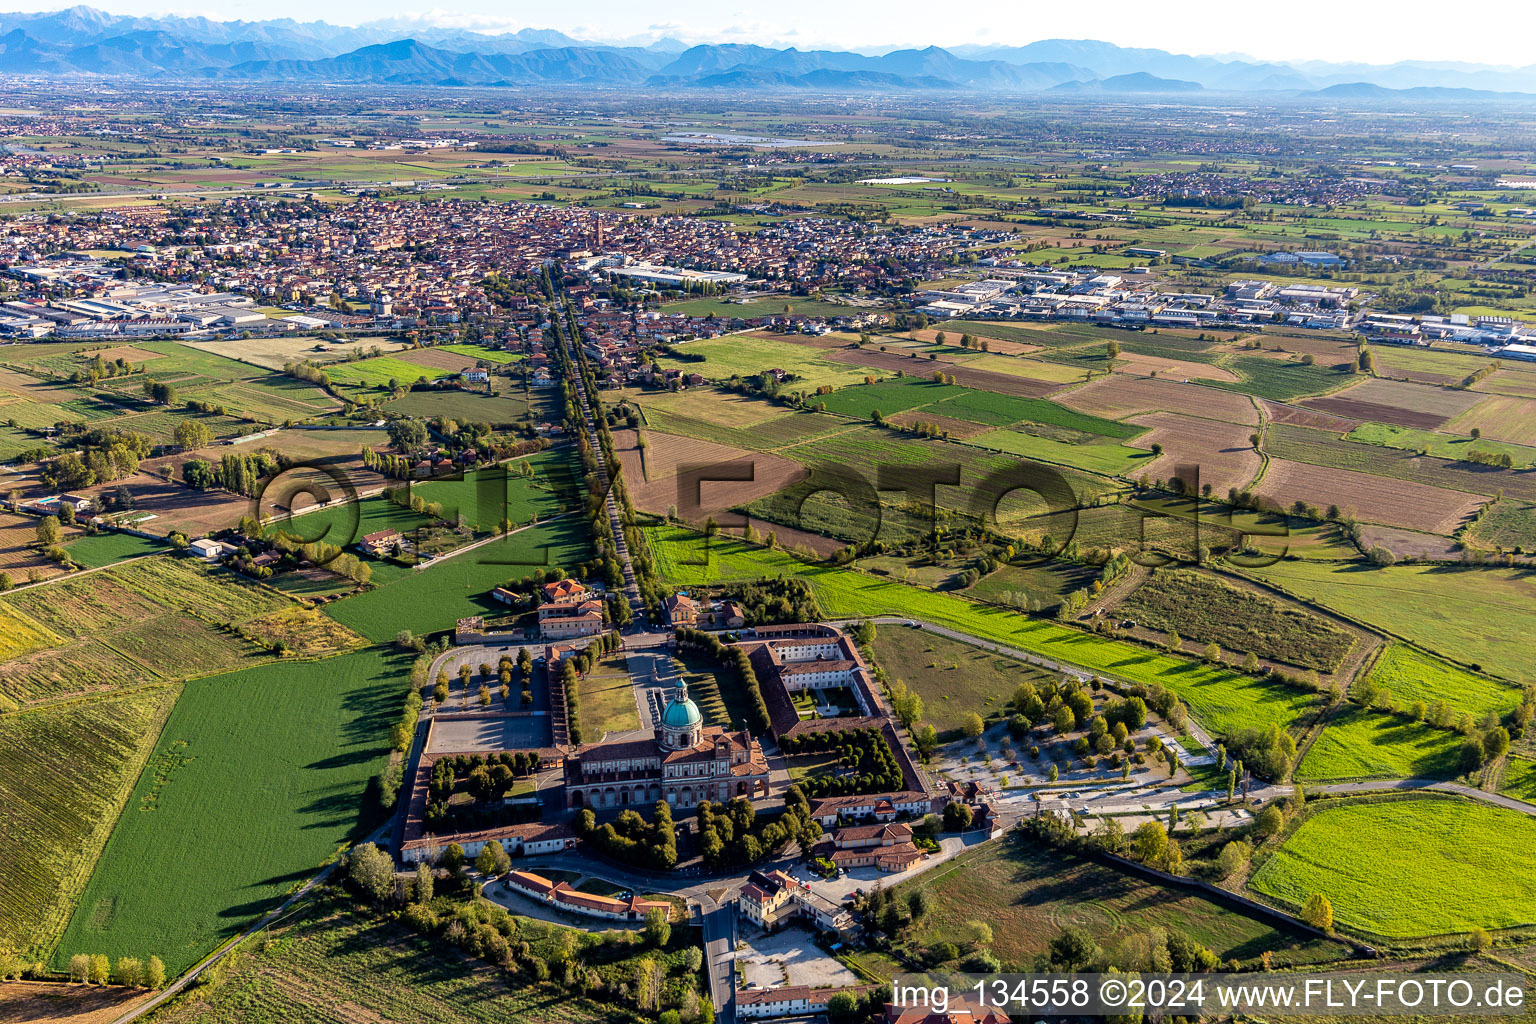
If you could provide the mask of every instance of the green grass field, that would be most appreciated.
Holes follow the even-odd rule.
[[[392,379],[399,384],[408,386],[420,379],[433,380],[448,376],[456,376],[455,372],[430,367],[390,356],[380,356],[369,359],[329,364],[323,369],[332,382],[359,388],[387,388]]]
[[[1298,909],[1314,892],[1326,895],[1333,906],[1335,924],[1390,938],[1404,939],[1463,932],[1473,927],[1504,928],[1536,923],[1536,821],[1517,812],[1464,801],[1435,799],[1364,803],[1321,809],[1300,825],[1280,849],[1258,869],[1249,884],[1255,890]]]
[[[516,527],[530,522],[536,517],[545,519],[579,505],[580,464],[572,446],[530,455],[506,466],[504,483],[499,468],[467,472],[459,479],[424,481],[411,484],[411,494],[420,496],[426,501],[443,505],[447,519],[462,514],[475,530],[495,530],[503,515]],[[531,467],[532,476],[522,477],[518,469],[524,465]]]
[[[828,412],[866,419],[877,409],[885,416],[924,406],[948,397],[965,394],[969,389],[918,377],[889,378],[873,384],[861,384],[843,388],[822,399]]]
[[[1341,958],[1345,949],[1337,944],[1286,933],[1193,894],[1161,887],[1062,851],[1043,849],[1012,835],[933,869],[894,890],[901,897],[920,887],[928,896],[929,908],[913,937],[925,944],[960,938],[966,922],[976,920],[989,924],[994,935],[990,948],[1007,969],[1025,969],[1067,925],[1085,928],[1106,951],[1156,926],[1176,931],[1212,949],[1222,958],[1254,963],[1267,950],[1277,965],[1321,962]]]
[[[1071,466],[1085,471],[1120,476],[1134,476],[1139,466],[1154,457],[1149,450],[1133,448],[1111,440],[1088,443],[1071,443],[1010,429],[999,429],[970,438],[969,443],[1032,459]]]
[[[108,532],[81,538],[66,545],[66,551],[75,562],[88,568],[103,567],[122,560],[148,554],[161,553],[167,550],[163,543],[133,534],[117,532]]]
[[[49,955],[112,828],[118,812],[179,692],[175,686],[160,686],[39,708],[0,718],[0,799],[6,808],[6,827],[0,831],[0,858],[8,867],[0,876],[0,945],[42,957]],[[66,778],[82,781],[76,785],[59,785]]]
[[[1417,700],[1430,704],[1441,699],[1458,712],[1466,712],[1478,720],[1489,712],[1502,716],[1520,703],[1520,692],[1513,687],[1473,673],[1407,645],[1398,643],[1390,645],[1379,656],[1369,675],[1372,681],[1390,691],[1400,707],[1407,707]]]
[[[431,567],[402,574],[376,588],[326,605],[326,613],[374,642],[391,641],[402,628],[421,633],[452,628],[459,617],[494,612],[505,607],[488,599],[489,590],[510,579],[517,579],[547,567],[567,566],[590,557],[590,544],[585,523],[578,517],[568,517],[531,527]]]
[[[1530,551],[1536,548],[1536,502],[1525,500],[1504,498],[1487,505],[1465,536],[1469,544],[1480,547]]]
[[[1038,683],[1054,678],[1054,674],[1016,659],[1005,657],[930,632],[894,625],[880,625],[874,645],[876,661],[885,668],[893,680],[900,679],[922,697],[924,703],[923,722],[934,725],[941,734],[958,730],[967,714],[973,711],[988,719],[1004,716],[1006,703],[1019,683],[1027,681]]]
[[[821,386],[839,387],[862,382],[867,375],[883,376],[879,371],[826,359],[817,348],[772,339],[735,335],[727,337],[684,343],[679,350],[689,355],[706,357],[703,362],[662,355],[657,364],[668,369],[679,369],[684,373],[697,372],[710,379],[728,379],[734,374],[746,376],[760,373],[769,368],[777,368],[796,375],[800,380],[785,383],[785,390],[813,390]]]
[[[322,661],[282,663],[187,683],[54,955],[56,967],[78,952],[161,957],[175,974],[269,909],[338,850],[367,832],[377,815],[362,806],[368,781],[383,765],[389,726],[396,719],[407,682],[405,657],[370,650]]]
[[[1213,382],[1213,386],[1242,392],[1278,401],[1289,401],[1303,396],[1317,394],[1338,389],[1358,378],[1350,370],[1337,370],[1319,363],[1309,366],[1303,363],[1287,361],[1261,356],[1235,356],[1225,364],[1227,368],[1241,375],[1244,379],[1237,382]]]
[[[578,688],[580,698],[579,715],[584,742],[596,742],[606,733],[639,729],[640,725],[632,680],[623,669],[623,661],[620,657],[617,662],[606,663],[592,673],[581,678]]]
[[[1465,460],[1474,452],[1489,454],[1509,454],[1516,469],[1524,469],[1536,464],[1536,448],[1486,439],[1473,440],[1465,436],[1379,423],[1364,423],[1344,436],[1347,440],[1424,453],[1435,457],[1454,460]]]
[[[1536,586],[1526,574],[1517,570],[1423,566],[1396,566],[1384,569],[1301,561],[1283,561],[1253,573],[1290,592],[1318,602],[1435,651],[1520,682],[1536,682],[1536,664],[1530,659],[1526,638],[1536,626]]]
[[[1457,732],[1414,722],[1408,718],[1351,706],[1338,711],[1307,753],[1296,771],[1296,779],[1310,783],[1362,778],[1451,778],[1457,775],[1462,737]]]
[[[1273,722],[1288,728],[1312,703],[1312,696],[1236,672],[1175,657],[950,595],[909,587],[849,570],[807,565],[784,553],[759,548],[731,539],[716,538],[706,549],[697,535],[674,527],[653,527],[647,532],[659,574],[669,583],[695,585],[786,574],[806,578],[816,591],[821,610],[830,617],[909,616],[947,626],[970,635],[1133,682],[1161,684],[1180,695],[1206,727],[1223,735]]]

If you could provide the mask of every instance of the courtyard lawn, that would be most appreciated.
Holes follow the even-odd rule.
[[[783,552],[753,546],[732,538],[716,537],[706,546],[701,535],[677,527],[663,526],[648,529],[649,543],[661,578],[675,585],[693,585],[785,575],[802,577],[811,583],[823,613],[832,618],[896,616],[925,620],[982,639],[1132,682],[1160,684],[1177,693],[1206,728],[1226,736],[1248,727],[1263,727],[1273,723],[1289,728],[1313,702],[1313,696],[1272,682],[1088,633],[1053,622],[1030,618],[1014,610],[983,605],[951,595],[913,588],[850,570],[807,564]]]
[[[1333,907],[1335,924],[1390,938],[1413,938],[1464,932],[1474,927],[1497,929],[1536,923],[1536,820],[1514,811],[1456,799],[1411,799],[1323,808],[1315,812],[1253,876],[1250,888],[1297,909],[1314,893],[1326,894]]]
[[[624,659],[620,657],[613,661],[606,661],[591,674],[581,678],[578,686],[579,698],[579,719],[584,742],[598,742],[606,732],[616,732],[640,729],[640,724],[632,681],[624,667]]]
[[[1381,569],[1352,565],[1284,561],[1252,573],[1298,596],[1308,598],[1435,651],[1520,682],[1536,682],[1536,662],[1529,657],[1529,637],[1536,633],[1536,583],[1522,570],[1424,565],[1402,565]]]
[[[567,566],[591,557],[586,524],[578,517],[572,516],[535,525],[422,570],[404,574],[376,588],[326,605],[327,614],[377,643],[392,640],[402,628],[422,633],[452,628],[460,617],[498,612],[505,607],[489,599],[489,592],[497,585],[526,576],[545,567]]]
[[[1304,757],[1296,772],[1299,781],[1320,782],[1372,777],[1448,779],[1457,775],[1462,736],[1448,729],[1438,729],[1402,716],[1386,714],[1352,706],[1335,715]]]
[[[371,650],[321,661],[280,663],[187,683],[134,790],[56,951],[53,965],[62,969],[74,953],[103,953],[111,957],[159,955],[175,975],[274,906],[346,844],[360,840],[377,823],[378,811],[369,802],[369,780],[386,762],[389,726],[396,720],[408,681],[408,657]]]
[[[1103,948],[1112,950],[1125,940],[1159,926],[1188,936],[1226,959],[1255,963],[1263,952],[1270,951],[1277,966],[1339,959],[1346,952],[1341,945],[1291,934],[1179,889],[1162,887],[1063,851],[1042,848],[1014,835],[961,856],[894,890],[900,898],[917,888],[926,892],[930,904],[913,937],[925,945],[963,938],[967,921],[982,921],[992,928],[991,950],[1008,970],[1025,969],[1065,927],[1084,927]]]

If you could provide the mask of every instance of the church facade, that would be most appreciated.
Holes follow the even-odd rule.
[[[565,803],[567,808],[618,809],[651,805],[663,799],[674,806],[690,810],[705,800],[722,802],[738,796],[761,798],[769,794],[769,769],[760,743],[745,731],[732,732],[718,727],[704,727],[698,707],[688,696],[685,682],[679,682],[662,714],[653,736],[584,745],[565,760]]]

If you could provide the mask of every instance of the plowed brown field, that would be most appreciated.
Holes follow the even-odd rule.
[[[1331,504],[1363,521],[1433,533],[1449,535],[1487,499],[1449,489],[1346,470],[1315,466],[1272,458],[1264,478],[1258,488],[1259,493],[1288,508],[1297,499],[1324,509]]]
[[[1253,425],[1258,424],[1258,412],[1250,399],[1238,393],[1158,378],[1132,378],[1113,376],[1099,379],[1060,395],[1055,400],[1069,408],[1110,419],[1121,419],[1133,415],[1157,411],[1175,412],[1216,420]]]

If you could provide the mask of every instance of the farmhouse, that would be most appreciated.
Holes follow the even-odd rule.
[[[402,540],[400,533],[394,529],[389,529],[365,535],[358,544],[359,548],[366,553],[374,557],[383,557],[391,553]]]
[[[567,808],[608,808],[652,804],[661,799],[688,809],[705,800],[726,801],[736,796],[759,797],[769,794],[769,768],[760,743],[744,731],[730,732],[718,727],[702,727],[702,714],[687,693],[686,683],[681,680],[664,710],[654,737],[585,745],[564,761]]]

